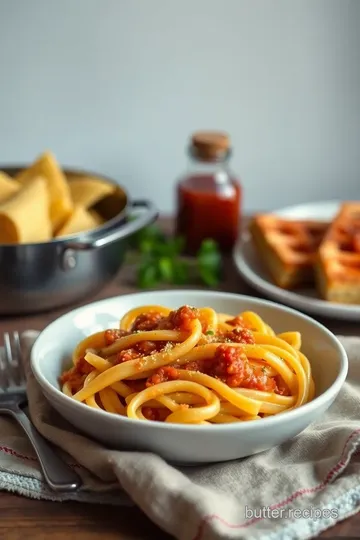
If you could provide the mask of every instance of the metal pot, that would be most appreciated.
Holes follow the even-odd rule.
[[[74,303],[99,290],[116,275],[124,259],[128,237],[156,220],[159,213],[150,201],[129,201],[125,191],[117,186],[123,208],[112,218],[102,226],[92,231],[53,240],[48,242],[32,244],[0,245],[0,315],[31,313],[48,310]],[[0,167],[4,171],[12,176],[23,167]],[[83,173],[84,171],[64,169],[65,174]],[[140,214],[133,221],[127,218],[135,211]],[[118,185],[102,175],[87,173]]]

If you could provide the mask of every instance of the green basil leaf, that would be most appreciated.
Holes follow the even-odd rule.
[[[197,265],[200,278],[205,284],[211,287],[218,285],[220,279],[221,263],[221,255],[216,242],[211,239],[207,239],[203,241],[197,254]]]
[[[160,229],[156,224],[144,228],[133,235],[132,240],[132,244],[135,248],[139,248],[141,243],[146,241],[155,244],[164,241],[165,237],[164,233]]]
[[[161,279],[167,282],[171,282],[173,278],[173,261],[168,257],[161,257],[158,261],[158,266],[160,278]]]
[[[221,255],[219,250],[218,245],[214,240],[210,239],[205,239],[202,243],[198,251],[197,256],[198,261],[207,266],[219,267],[221,263]]]
[[[189,261],[178,260],[180,259],[173,259],[172,264],[173,270],[172,283],[177,285],[181,285],[185,284],[189,282],[190,266],[188,262]]]
[[[159,257],[170,257],[172,256],[172,252],[170,248],[167,240],[163,240],[165,241],[157,241],[157,242],[153,244],[153,252],[154,256]]]
[[[150,254],[153,252],[154,248],[154,242],[150,239],[143,238],[139,243],[138,246],[139,251],[144,254]]]
[[[156,242],[153,242],[153,253],[159,257],[170,257],[172,258],[180,255],[183,249],[184,245],[182,238],[169,238],[161,240],[157,240]]]
[[[173,238],[172,245],[173,254],[175,255],[179,255],[183,252],[185,245],[185,238],[181,236],[180,236]]]
[[[210,253],[205,253],[198,256],[198,264],[203,267],[205,267],[214,271],[216,271],[220,270],[221,264],[221,255],[215,252],[208,252]]]
[[[214,252],[219,253],[219,249],[218,245],[216,241],[210,238],[207,238],[202,241],[198,254],[206,254],[204,253]]]
[[[138,268],[137,281],[138,287],[143,289],[150,288],[155,286],[160,282],[160,278],[157,265],[153,263],[144,263]]]
[[[218,285],[220,280],[218,274],[213,270],[206,267],[203,267],[199,266],[199,275],[204,284],[210,287],[214,287]]]

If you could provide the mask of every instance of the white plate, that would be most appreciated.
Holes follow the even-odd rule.
[[[82,432],[104,444],[109,448],[145,451],[157,454],[172,462],[190,465],[232,460],[255,454],[278,445],[296,436],[312,422],[321,417],[335,399],[347,375],[348,365],[346,353],[338,339],[321,324],[299,312],[261,299],[215,291],[165,290],[130,294],[110,298],[75,309],[57,319],[41,332],[31,352],[31,368],[45,396],[59,413]],[[254,311],[270,325],[276,333],[291,330],[300,331],[302,338],[302,351],[310,359],[317,397],[312,401],[292,410],[257,421],[198,426],[189,424],[172,424],[164,422],[143,422],[90,407],[72,399],[62,392],[59,385],[59,376],[71,363],[72,352],[79,342],[92,333],[118,326],[119,320],[127,311],[139,306],[159,304],[173,308],[179,307],[185,303],[197,307],[210,306],[217,311],[234,315],[246,310]],[[322,369],[326,362],[326,370]]]
[[[312,288],[297,289],[295,292],[282,289],[274,284],[259,258],[248,234],[245,234],[242,240],[234,249],[234,257],[235,265],[246,282],[264,295],[282,303],[311,314],[326,317],[356,321],[360,320],[360,305],[351,305],[335,303],[319,299],[316,290]],[[328,201],[292,206],[272,212],[288,219],[313,219],[321,221],[333,220],[340,206],[340,201]]]

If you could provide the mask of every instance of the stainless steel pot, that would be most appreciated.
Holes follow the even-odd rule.
[[[36,244],[0,245],[0,315],[23,314],[48,310],[74,303],[99,290],[116,275],[124,259],[128,240],[131,235],[155,221],[158,215],[155,205],[148,201],[135,201],[129,202],[125,191],[118,186],[124,206],[121,211],[102,226],[90,232]],[[21,167],[0,167],[2,170],[13,176]],[[65,173],[75,174],[83,171],[64,169]],[[133,220],[127,219],[135,211],[138,216]],[[114,184],[111,180],[101,175],[96,176]]]

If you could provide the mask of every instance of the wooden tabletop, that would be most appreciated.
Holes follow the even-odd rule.
[[[31,500],[5,492],[0,492],[0,539],[10,540],[51,538],[55,540],[66,538],[73,540],[83,540],[94,539],[109,540],[114,539],[121,540],[150,539],[163,540],[171,538],[153,524],[136,508],[126,508],[70,502],[65,503]],[[50,322],[72,308],[68,307],[54,312],[23,317],[0,318],[0,335],[9,330],[42,329]],[[134,268],[124,267],[114,281],[95,296],[87,298],[82,304],[108,297],[135,291],[132,277]],[[323,532],[321,537],[334,538],[358,538],[360,529],[360,513]],[[231,261],[227,261],[224,270],[223,280],[219,289],[227,291],[258,296],[253,290],[246,286],[235,270]],[[360,325],[340,321],[318,319],[335,333],[346,335],[360,335]]]

